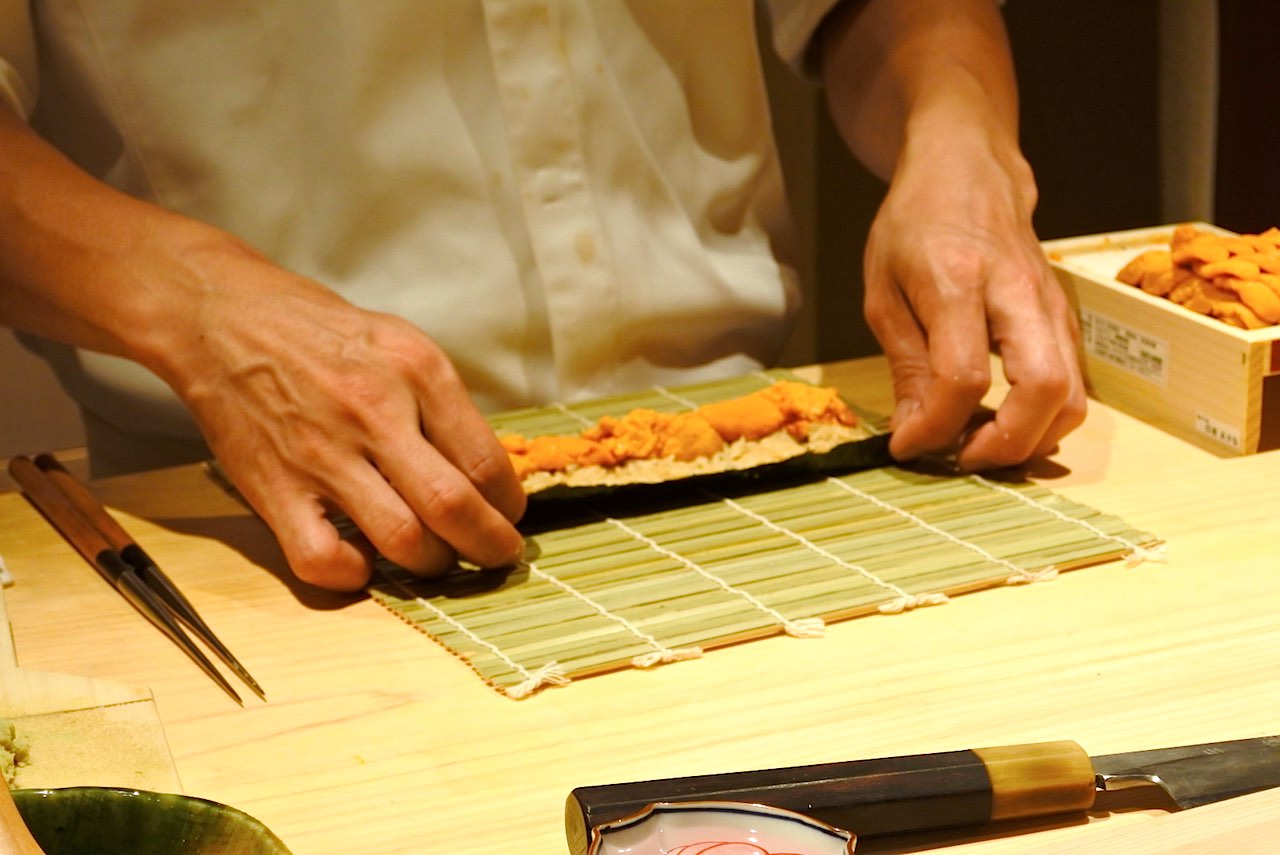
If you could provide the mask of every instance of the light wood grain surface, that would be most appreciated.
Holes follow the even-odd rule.
[[[516,702],[486,687],[462,662],[366,598],[319,593],[292,582],[269,532],[195,466],[97,482],[93,487],[182,588],[266,689],[269,700],[239,708],[102,582],[18,494],[0,495],[0,551],[19,583],[5,592],[18,662],[27,669],[70,673],[151,688],[185,792],[233,804],[265,821],[298,855],[409,853],[562,853],[564,796],[577,785],[1070,738],[1095,754],[1280,733],[1280,576],[1280,454],[1223,460],[1100,405],[1035,476],[1051,488],[1166,538],[1168,561],[1131,567],[1118,562],[1068,573],[1048,582],[981,592],[905,614],[864,618],[830,626],[824,639],[773,638],[714,651],[699,659],[593,677]],[[1116,803],[1091,815],[982,831],[863,841],[858,851],[1041,852],[1272,851],[1280,832],[1280,790],[1176,814],[1150,802]],[[829,367],[820,375],[863,405],[887,410],[891,397],[883,361],[871,359]]]

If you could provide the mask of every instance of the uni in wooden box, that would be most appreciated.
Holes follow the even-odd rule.
[[[1169,248],[1174,225],[1169,225],[1046,241],[1043,245],[1056,275],[1079,313],[1087,378],[1093,397],[1221,456],[1233,456],[1280,448],[1280,325],[1248,331],[1190,310],[1174,302],[1118,281],[1115,275],[1131,260],[1147,250]],[[1205,223],[1192,223],[1202,231],[1226,235],[1233,233]]]

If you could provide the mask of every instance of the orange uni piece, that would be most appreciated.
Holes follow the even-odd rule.
[[[583,436],[596,441],[607,448],[618,461],[655,456],[661,447],[663,414],[652,409],[635,409],[622,418],[604,416],[595,427],[583,431]]]
[[[661,452],[663,457],[671,457],[680,461],[689,461],[702,457],[709,457],[719,452],[725,445],[724,439],[707,420],[704,416],[697,412],[674,414],[667,425],[667,431],[663,438]]]
[[[789,420],[834,422],[850,426],[857,424],[857,418],[852,410],[839,396],[834,388],[813,386],[808,384],[788,381],[780,381],[758,393],[776,403]]]
[[[719,402],[707,403],[697,410],[727,442],[733,442],[739,439],[756,440],[781,430],[786,423],[786,416],[778,405],[758,391],[746,396]]]

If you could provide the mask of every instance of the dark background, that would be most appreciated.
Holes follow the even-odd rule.
[[[1215,223],[1236,232],[1257,232],[1280,224],[1280,46],[1276,43],[1280,30],[1280,4],[1270,0],[1219,0],[1220,58],[1217,189]]]

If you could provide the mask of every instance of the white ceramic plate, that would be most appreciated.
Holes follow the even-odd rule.
[[[732,802],[702,801],[683,803],[656,803],[631,816],[594,828],[588,855],[852,855],[856,839],[853,834],[791,811],[761,805]]]

